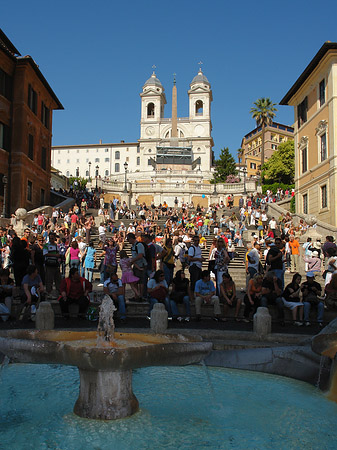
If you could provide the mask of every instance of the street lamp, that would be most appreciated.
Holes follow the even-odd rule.
[[[98,165],[95,167],[96,171],[96,175],[95,173],[96,177],[96,192],[97,190],[97,182],[98,174],[99,166]]]
[[[4,175],[2,178],[2,182],[4,186],[4,190],[3,205],[3,209],[1,217],[4,218],[6,217],[6,198],[7,188],[8,180],[7,176]]]
[[[127,175],[128,163],[125,161],[124,165],[125,175],[124,191],[126,194],[127,192]]]
[[[88,164],[89,168],[89,180],[90,178],[91,166],[91,162],[90,160]]]
[[[246,188],[246,180],[247,166],[243,166],[242,170],[244,175],[244,195],[248,194],[247,193]]]
[[[217,187],[216,178],[214,178],[214,188],[213,195],[217,195]]]

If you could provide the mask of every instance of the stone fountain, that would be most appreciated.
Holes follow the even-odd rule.
[[[98,331],[14,330],[0,332],[0,352],[8,356],[12,362],[44,364],[60,364],[77,366],[80,374],[80,385],[79,396],[74,407],[75,414],[86,418],[107,420],[123,418],[134,414],[140,407],[132,389],[132,369],[149,366],[170,365],[182,365],[198,363],[212,350],[212,343],[199,342],[184,336],[174,336],[151,334],[114,333],[113,314],[114,308],[113,303],[109,296],[105,296],[102,303],[98,327]]]
[[[328,396],[333,401],[337,402],[337,317],[317,335],[313,337],[312,342],[312,350],[318,354],[325,356],[331,359],[332,363],[330,371],[330,386]]]

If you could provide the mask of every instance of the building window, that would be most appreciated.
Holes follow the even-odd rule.
[[[140,153],[140,149],[141,148],[137,147],[137,153]]]
[[[95,158],[95,163],[96,163],[100,162],[100,158]]]
[[[308,100],[308,99],[306,96],[305,98],[297,107],[298,124],[298,128],[300,128],[301,125],[307,121]]]
[[[32,160],[34,160],[34,136],[30,134],[29,134],[28,151],[28,157]]]
[[[277,148],[278,148],[276,144],[272,144],[271,146],[272,150],[277,150]]]
[[[256,169],[256,163],[250,163],[250,168],[252,169]]]
[[[108,152],[110,150],[107,148],[106,147],[105,152]]]
[[[118,160],[120,159],[120,151],[116,151],[115,154],[115,159]]]
[[[44,147],[42,147],[41,152],[41,165],[42,169],[46,170],[47,166],[47,149]]]
[[[41,120],[44,126],[48,129],[49,129],[50,117],[50,112],[49,107],[48,109],[42,100],[41,107]]]
[[[303,212],[304,214],[308,214],[308,196],[309,195],[305,194],[303,196]]]
[[[137,164],[139,167],[140,163],[140,157],[137,157]]]
[[[86,170],[86,177],[89,177],[89,170]]]
[[[196,115],[201,116],[203,115],[203,102],[201,100],[197,100],[195,106],[195,111]]]
[[[0,148],[1,148],[8,151],[10,150],[10,128],[6,125],[0,122]]]
[[[328,204],[327,191],[327,185],[323,185],[325,186],[321,186],[321,200],[322,208],[327,208]]]
[[[76,171],[76,177],[79,177],[79,169],[77,166]]]
[[[37,114],[37,94],[30,84],[29,83],[28,92],[28,105],[31,110],[36,114]]]
[[[302,173],[305,173],[308,169],[307,151],[307,147],[304,147],[301,152],[302,164]]]
[[[109,174],[109,170],[105,170],[105,176],[108,176]]]
[[[69,178],[70,173],[68,170],[66,173],[67,178],[68,176]]]
[[[321,135],[320,140],[320,149],[321,161],[323,161],[327,159],[327,154],[326,137],[326,133],[325,133]]]
[[[120,172],[120,164],[119,163],[115,163],[115,172],[118,172],[116,173]]]
[[[126,162],[129,162],[129,157],[126,157]]]
[[[109,162],[111,160],[109,158],[105,158],[105,162]]]
[[[76,159],[76,163],[79,163],[81,161],[78,159]]]
[[[154,103],[149,103],[147,106],[147,117],[154,117],[155,113],[155,107]]]
[[[148,166],[151,166],[152,164],[151,158],[149,158],[148,161]]]
[[[31,202],[32,200],[32,182],[30,181],[28,181],[27,186],[27,200]]]
[[[0,95],[1,95],[5,97],[9,100],[11,100],[12,96],[12,77],[5,72],[1,69],[0,70]]]
[[[70,162],[69,158],[68,160],[67,158],[67,164],[71,163]]]
[[[61,162],[61,160],[57,160],[57,164],[60,164]]]
[[[45,190],[43,189],[41,189],[40,194],[40,202],[41,206],[45,205]]]
[[[319,96],[320,106],[324,105],[325,101],[325,79],[323,79],[319,84]]]

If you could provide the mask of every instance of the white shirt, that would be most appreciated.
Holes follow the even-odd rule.
[[[200,247],[198,246],[191,245],[188,251],[188,255],[194,258],[201,258],[202,256],[202,251]],[[192,265],[194,265],[193,264],[200,268],[202,268],[202,262],[200,261],[193,261],[189,264]]]

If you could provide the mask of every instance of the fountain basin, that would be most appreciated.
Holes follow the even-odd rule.
[[[167,365],[185,365],[200,362],[212,349],[212,343],[199,342],[192,338],[180,336],[122,333],[116,333],[113,341],[107,342],[102,346],[97,346],[97,333],[93,331],[67,331],[11,330],[0,333],[0,351],[9,357],[13,362],[45,364],[59,364],[77,366],[80,373],[80,388],[79,397],[74,408],[74,412],[81,417],[109,420],[130,416],[138,410],[138,402],[132,390],[132,369],[150,366]]]

